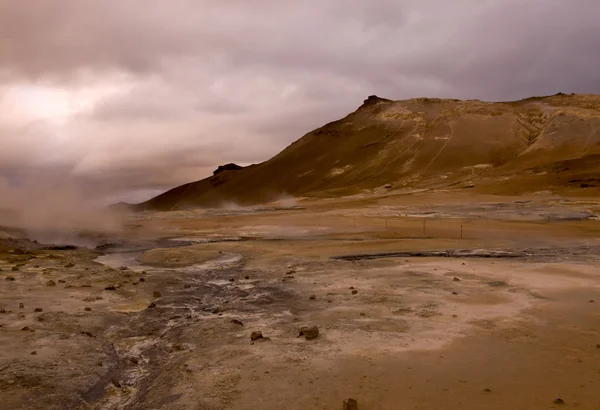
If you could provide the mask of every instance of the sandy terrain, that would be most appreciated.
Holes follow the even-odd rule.
[[[406,196],[328,200],[301,200],[286,209],[276,206],[135,214],[121,237],[108,238],[96,249],[55,249],[24,239],[2,239],[0,258],[0,409],[340,409],[344,399],[356,398],[359,409],[600,409],[600,222],[595,219],[600,200],[534,195],[527,197],[472,196],[441,193]],[[301,326],[319,326],[317,339],[298,337]],[[251,342],[251,332],[262,332],[263,337]]]

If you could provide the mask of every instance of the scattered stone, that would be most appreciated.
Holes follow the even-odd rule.
[[[355,295],[359,292],[356,290],[352,290],[352,294]]]
[[[96,366],[102,367],[103,365],[103,363],[100,359],[96,364],[98,365]]]
[[[600,344],[597,344],[596,347],[598,349],[600,349]]]
[[[553,400],[553,403],[559,405],[563,405],[565,404],[564,400],[560,398],[555,398],[557,399]]]
[[[245,277],[246,280],[249,280],[250,278],[247,274]]]
[[[71,268],[75,266],[75,264],[71,262],[64,266],[66,268]]]
[[[39,268],[39,265],[34,265],[34,268],[37,269]]]
[[[595,303],[595,300],[590,300],[589,303]]]
[[[120,266],[118,269],[122,271],[127,270],[128,270],[128,267],[124,266]]]
[[[80,286],[83,288],[90,288],[93,286],[89,283],[85,283]]]
[[[49,286],[56,286],[56,283],[52,280],[50,280],[46,282],[46,285]]]
[[[66,284],[64,288],[67,289],[75,287],[74,286],[69,284],[67,286]]]
[[[233,282],[236,280],[233,278],[229,278],[229,282]]]
[[[147,308],[149,309],[154,308],[156,307],[156,303],[153,302],[149,304]]]
[[[14,272],[15,271],[19,271],[19,267],[15,265],[16,266],[14,266],[10,269]]]
[[[148,273],[146,271],[142,271],[141,273],[142,275],[146,275]]]
[[[244,326],[243,322],[237,319],[232,319],[231,322],[232,323],[239,326]]]
[[[19,307],[20,309],[24,309],[24,307],[25,307],[23,303],[19,303]]]
[[[392,188],[392,184],[388,184],[390,183],[384,185],[385,190],[386,189],[390,189]]]
[[[362,313],[361,311],[360,316],[364,316],[363,317],[367,315],[363,312]]]
[[[250,337],[251,341],[255,341],[264,338],[262,332],[260,331],[253,331]]]
[[[4,309],[0,309],[0,314],[4,314],[7,313],[6,310],[7,309],[2,308]]]
[[[89,311],[87,312],[92,311],[92,308],[90,307],[86,307],[85,306],[84,311]]]
[[[494,287],[502,287],[507,286],[507,283],[503,281],[491,281],[493,282],[489,282],[488,285]]]
[[[296,273],[297,272],[293,269],[290,269],[286,271],[286,275],[292,275]]]
[[[210,311],[211,313],[216,314],[220,313],[222,310],[220,306],[215,306],[210,309]]]
[[[354,290],[355,288],[356,287],[352,286],[348,288],[351,290]]]
[[[192,287],[191,286],[190,284],[184,284],[184,289],[188,289]]]
[[[31,328],[28,326],[26,326],[22,328],[21,331],[31,331]]]
[[[66,283],[66,281],[62,279],[60,279],[59,278],[58,283]]]
[[[158,298],[162,296],[161,293],[162,292],[156,291],[153,292],[153,297]]]
[[[141,278],[140,277],[139,282],[145,282],[145,278]]]
[[[34,311],[34,313],[38,313],[43,312],[43,309],[41,308],[35,308]]]
[[[29,354],[32,355],[37,355],[37,351],[33,351]]]
[[[81,334],[92,338],[95,336],[90,332],[86,331],[82,331]]]
[[[348,399],[343,401],[343,409],[341,410],[358,410],[358,404],[356,400],[351,398]]]
[[[458,293],[456,292],[452,292],[453,295],[458,295]]]
[[[103,289],[107,290],[114,291],[116,290],[116,286],[114,285],[108,285]]]
[[[305,326],[305,327],[300,328],[298,337],[300,337],[304,336],[306,340],[312,340],[317,338],[319,334],[319,330],[317,326],[313,326],[309,327]]]
[[[185,350],[185,346],[183,344],[179,343],[175,343],[172,345],[172,349],[175,351],[181,351]]]
[[[486,388],[482,391],[485,393],[490,393],[491,391],[491,389],[487,388]]]
[[[457,314],[453,314],[452,317],[455,318],[459,316]]]
[[[461,280],[457,277],[455,277],[454,276],[453,281],[458,282]]]
[[[316,296],[314,295],[310,295],[309,300],[316,300]]]
[[[139,359],[136,357],[130,357],[129,359],[132,363],[137,365],[138,363],[139,365]]]
[[[123,386],[117,381],[119,380],[113,379],[112,380],[112,384],[117,388],[121,388]]]
[[[15,278],[12,276],[8,276],[4,279],[7,281],[15,281]]]

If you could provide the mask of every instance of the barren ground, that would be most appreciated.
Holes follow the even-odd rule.
[[[0,256],[0,409],[339,409],[349,396],[357,400],[360,409],[600,409],[600,223],[595,218],[600,198],[568,199],[545,194],[528,197],[480,197],[443,193],[421,195],[317,201],[301,200],[292,208],[274,206],[135,214],[122,237],[102,239],[113,244],[93,249],[54,249],[22,238],[2,241]],[[300,327],[317,325],[321,333],[313,341],[298,336]],[[250,342],[251,332],[260,330],[265,338]]]

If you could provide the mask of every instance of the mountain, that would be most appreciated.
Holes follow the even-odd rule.
[[[488,102],[468,100],[421,98],[397,101],[371,96],[354,113],[308,133],[266,162],[242,168],[229,165],[221,168],[211,177],[174,188],[146,202],[133,206],[137,210],[153,209],[166,210],[197,206],[217,206],[229,200],[242,205],[270,201],[283,194],[298,196],[340,196],[385,190],[403,192],[432,189],[472,188],[489,193],[517,194],[548,189],[594,192],[596,184],[600,185],[600,95],[567,95],[560,93],[549,97],[535,97],[513,102]]]

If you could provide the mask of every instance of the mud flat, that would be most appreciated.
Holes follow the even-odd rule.
[[[417,240],[407,237],[408,221],[384,229],[376,223],[351,226],[323,218],[324,211],[367,218],[372,204],[325,201],[300,202],[297,209],[229,212],[223,217],[188,212],[135,215],[136,225],[151,226],[155,239],[109,238],[114,245],[97,249],[56,247],[24,240],[1,239],[0,248],[0,409],[337,409],[351,397],[363,409],[537,409],[564,408],[597,409],[600,402],[600,291],[598,221],[541,221],[533,215],[531,221],[495,220],[486,225],[486,236],[458,238],[444,234],[443,226],[455,227],[455,220],[435,219],[439,230]],[[212,240],[213,238],[245,238],[241,240]],[[188,244],[170,240],[187,237]]]

